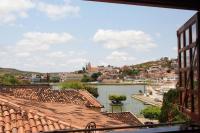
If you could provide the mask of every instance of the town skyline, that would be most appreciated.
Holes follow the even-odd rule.
[[[95,65],[91,62],[90,61],[85,63],[82,67],[79,68],[81,69],[77,69],[72,71],[66,71],[68,70],[64,71],[58,71],[44,72],[36,71],[32,70],[34,71],[29,71],[21,69],[19,69],[12,67],[6,67],[8,68],[4,67],[1,67],[0,65],[0,69],[8,69],[25,72],[41,73],[75,73],[81,70],[86,69],[89,64],[92,66],[90,67],[96,67],[94,68],[99,67],[109,67],[118,68],[122,68],[128,66],[134,66],[139,65],[150,62],[158,61],[162,59],[167,58],[170,60],[177,60],[177,58],[161,57],[160,59],[152,60],[147,61],[135,64],[125,65],[127,64],[125,64],[121,66],[115,66],[110,64],[102,65]]]

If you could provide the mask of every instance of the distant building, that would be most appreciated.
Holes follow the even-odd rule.
[[[86,72],[91,73],[93,73],[98,72],[98,68],[96,67],[92,67],[91,63],[89,62],[90,63],[86,64]]]
[[[32,83],[36,83],[41,82],[41,75],[36,74],[32,74],[31,81]]]
[[[65,72],[67,73],[62,72],[64,73],[59,73],[60,80],[61,82],[70,81],[79,81],[83,78],[83,74],[69,73]]]

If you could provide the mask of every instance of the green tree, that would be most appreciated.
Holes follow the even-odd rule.
[[[133,75],[137,75],[141,72],[139,70],[133,69],[132,71]]]
[[[86,68],[84,67],[82,67],[83,74],[84,73],[86,72]]]
[[[149,106],[140,112],[142,113],[140,114],[143,114],[145,118],[152,119],[159,119],[160,113],[161,111],[159,107]]]
[[[178,94],[178,90],[176,89],[174,90],[170,90],[166,93],[164,94],[163,99],[163,104],[161,108],[161,112],[159,117],[159,121],[162,122],[183,122],[188,120],[186,116],[178,110],[177,101],[179,96]]]
[[[117,103],[121,103],[121,102],[126,100],[126,96],[124,95],[109,95],[109,100],[113,101]]]
[[[93,81],[97,81],[98,77],[102,75],[102,73],[100,72],[96,72],[98,73],[93,73],[91,76],[91,77]]]
[[[124,75],[134,76],[139,74],[141,72],[139,70],[135,69],[124,69],[123,72]]]

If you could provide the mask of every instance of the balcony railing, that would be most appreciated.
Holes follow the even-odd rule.
[[[67,129],[69,130],[64,130],[50,131],[44,133],[68,133],[77,132],[88,133],[105,132],[114,132],[112,133],[119,132],[137,133],[200,133],[200,125],[197,123],[180,122],[182,123],[175,122],[177,123],[165,123],[149,125],[135,126],[129,126],[115,127],[97,128],[94,124],[93,126],[87,125],[85,129],[77,129],[73,130]],[[90,128],[87,127],[89,126]]]

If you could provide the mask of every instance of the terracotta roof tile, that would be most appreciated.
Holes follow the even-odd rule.
[[[37,133],[38,131],[36,126],[35,126],[31,128],[32,130],[31,129],[32,133]]]
[[[40,124],[38,125],[37,126],[38,131],[43,131],[43,126]]]
[[[58,123],[56,122],[54,122],[54,126],[56,130],[60,130],[60,127]]]
[[[30,125],[29,125],[28,121],[25,121],[24,124],[24,130],[27,131],[31,131]]]
[[[5,131],[10,131],[11,129],[10,123],[5,123]]]
[[[0,133],[3,133],[4,131],[4,126],[0,126]]]
[[[125,123],[127,124],[136,126],[143,125],[142,122],[139,121],[136,116],[135,116],[130,112],[121,112],[117,113],[106,113],[105,115],[109,116],[110,117]]]
[[[26,111],[22,110],[19,108],[18,107],[16,108],[17,105],[9,103],[7,102],[6,104],[5,99],[2,103],[0,99],[0,133],[35,133],[45,131],[51,131],[55,130],[66,129],[67,125],[68,124],[52,117],[45,116],[44,114],[40,113],[35,113],[32,111]],[[13,108],[11,107],[14,106]]]
[[[92,107],[101,108],[102,106],[91,94],[86,91],[80,91],[72,89],[60,90],[53,90],[49,88],[26,88],[21,87],[17,88],[8,89],[10,91],[2,92],[8,94],[17,98],[21,98],[29,100],[33,100],[41,102],[49,102],[54,103],[52,102],[65,103],[72,103],[80,105],[83,105],[87,107]],[[20,106],[16,104],[12,103],[11,102],[12,106],[15,106],[15,108],[20,108]],[[8,101],[3,99],[0,99],[0,100],[4,102],[9,103]]]
[[[62,124],[60,124],[60,128],[63,129],[67,128]]]
[[[49,129],[47,125],[48,124],[44,125],[43,124],[44,130],[45,131],[49,131]]]
[[[18,133],[24,133],[25,132],[23,127],[21,126],[19,127],[18,128]],[[29,132],[30,132],[30,131],[29,130]]]
[[[17,133],[17,128],[15,127],[16,128],[12,128],[12,133]]]
[[[39,131],[47,131],[59,129],[80,128],[84,128],[90,119],[91,120],[100,123],[98,126],[103,127],[105,122],[108,126],[122,125],[126,125],[120,122],[102,115],[98,112],[92,111],[80,106],[81,105],[91,104],[92,107],[95,107],[89,101],[93,101],[95,97],[88,96],[88,98],[83,97],[80,93],[80,91],[74,90],[52,90],[48,88],[47,89],[43,89],[39,88],[13,88],[9,90],[11,92],[6,92],[6,96],[3,94],[5,94],[3,91],[0,100],[0,118],[2,116],[3,121],[1,126],[5,126],[4,117],[4,111],[9,111],[11,123],[16,117],[17,123],[17,128],[18,132],[33,132],[35,127]],[[69,123],[61,121],[62,119],[69,120]],[[103,117],[99,119],[95,115]],[[74,103],[80,105],[69,104],[67,103]],[[14,104],[11,102],[17,103],[21,106]],[[82,117],[79,121],[79,114]],[[63,103],[67,104],[66,108]],[[10,103],[9,101],[3,99],[9,99]],[[27,110],[31,108],[33,110]],[[39,110],[42,112],[44,113],[40,113]],[[46,116],[50,115],[51,117]],[[2,130],[5,132],[5,129]],[[68,109],[68,105],[70,106]],[[12,122],[11,127],[12,129]],[[69,114],[69,119],[68,117]]]

